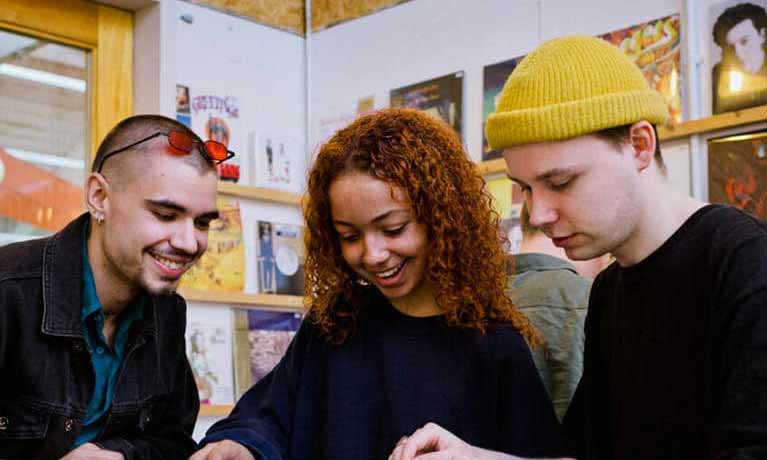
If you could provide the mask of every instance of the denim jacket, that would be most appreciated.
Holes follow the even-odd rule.
[[[58,459],[69,451],[80,431],[94,385],[94,371],[81,329],[80,314],[82,303],[82,237],[88,214],[84,214],[60,232],[48,238],[13,244],[0,248],[0,459]],[[186,459],[196,448],[191,436],[199,408],[198,394],[186,355],[184,338],[186,305],[182,297],[175,295],[153,296],[146,304],[144,319],[133,324],[129,333],[125,357],[116,382],[113,402],[103,431],[93,442],[103,448],[123,453],[126,460],[161,459],[171,460]]]

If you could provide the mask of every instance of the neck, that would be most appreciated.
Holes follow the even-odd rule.
[[[390,300],[392,305],[400,312],[406,315],[416,317],[423,317],[434,316],[442,313],[436,305],[433,290],[428,282],[423,282],[412,292],[406,296]]]
[[[101,228],[92,220],[90,227],[87,240],[88,258],[92,271],[97,293],[102,309],[107,317],[119,315],[139,293],[138,289],[134,288],[124,279],[119,276],[112,270],[112,266],[105,254],[103,248],[103,236]]]
[[[639,220],[631,236],[619,247],[614,249],[612,253],[619,264],[624,267],[632,266],[640,262],[655,251],[677,231],[692,214],[706,204],[674,190],[660,177],[648,177],[648,186],[639,197],[638,208],[642,209]]]

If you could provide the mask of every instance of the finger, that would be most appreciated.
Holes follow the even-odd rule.
[[[206,459],[208,454],[218,443],[213,443],[207,445],[202,449],[193,454],[189,459],[190,460],[204,460]]]
[[[398,443],[395,447],[392,453],[389,457],[389,460],[401,460],[402,458],[402,453],[404,446],[404,442],[402,443]]]
[[[436,424],[430,423],[417,430],[408,438],[403,446],[400,460],[413,460],[419,452],[429,452],[439,449],[440,434],[444,430]]]
[[[448,450],[442,450],[444,451],[430,452],[415,456],[413,460],[470,460],[460,457],[454,456],[454,454]]]

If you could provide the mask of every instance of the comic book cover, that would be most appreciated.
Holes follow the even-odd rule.
[[[271,371],[279,362],[285,353],[301,323],[301,317],[300,313],[278,312],[259,310],[247,310],[251,378],[252,384],[256,383]]]
[[[508,252],[513,254],[518,252],[521,245],[522,235],[520,224],[520,213],[523,200],[521,189],[506,177],[499,177],[487,180],[487,188],[493,198],[493,207],[497,211],[501,218],[501,231],[504,241],[504,248]]]
[[[240,292],[244,289],[245,267],[245,258],[239,202],[236,200],[219,198],[216,203],[221,217],[211,222],[208,237],[208,246],[207,250],[200,259],[182,278],[181,287],[192,289],[233,292]]]
[[[760,131],[708,140],[708,193],[710,202],[729,204],[752,214],[762,219],[767,219],[767,131]]]
[[[767,104],[767,49],[765,45],[767,24],[767,0],[729,0],[712,5],[709,10],[709,28],[706,35],[709,39],[709,51],[711,70],[712,113],[715,114]]]
[[[258,224],[257,260],[259,277],[259,292],[264,293],[295,295],[304,295],[304,254],[303,229],[300,225],[284,224],[261,221]]]
[[[485,161],[501,157],[501,152],[492,150],[489,145],[485,133],[485,124],[489,115],[495,111],[497,100],[504,85],[509,76],[524,56],[520,56],[512,59],[484,67],[483,84],[482,125],[483,140],[482,161]]]
[[[390,107],[402,107],[419,109],[444,121],[454,128],[460,136],[462,132],[462,94],[463,72],[458,72],[426,81],[392,90],[390,94]]]
[[[671,120],[680,123],[683,118],[683,110],[681,90],[681,51],[680,28],[680,14],[675,14],[604,34],[599,37],[617,46],[622,50],[638,65],[651,87],[662,93],[667,102]]]
[[[236,97],[229,95],[222,95],[207,93],[193,96],[191,100],[191,108],[192,130],[204,140],[213,140],[226,145],[229,150],[235,152],[235,157],[218,165],[219,179],[238,183],[240,176],[240,169],[245,156],[245,146],[247,142],[247,136],[240,127],[239,104]]]
[[[256,186],[293,192],[298,194],[300,186],[299,182],[301,174],[299,170],[303,165],[300,156],[304,153],[293,137],[277,137],[263,134],[259,139],[259,143],[255,155],[256,166],[255,171],[256,176],[255,181]]]
[[[198,390],[201,404],[232,404],[234,395],[231,357],[232,349],[232,322],[230,310],[226,308],[189,306],[187,310],[186,347],[187,354]]]

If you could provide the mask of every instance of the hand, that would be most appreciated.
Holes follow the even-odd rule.
[[[124,457],[121,453],[100,448],[96,445],[91,443],[86,443],[71,451],[59,460],[124,460]]]
[[[411,436],[400,439],[388,460],[487,460],[494,457],[483,456],[490,451],[484,451],[470,445],[435,423],[429,423],[415,431]]]
[[[188,460],[255,460],[254,457],[247,448],[236,442],[228,440],[207,444],[204,448],[192,455]]]

